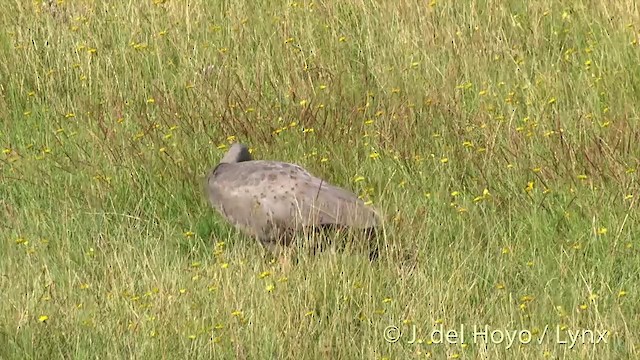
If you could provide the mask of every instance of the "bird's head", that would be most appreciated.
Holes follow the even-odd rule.
[[[239,143],[234,143],[225,155],[220,162],[223,163],[236,163],[241,162],[248,161],[252,160],[252,158],[248,148],[246,145]]]

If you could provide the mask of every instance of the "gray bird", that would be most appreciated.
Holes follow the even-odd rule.
[[[314,176],[299,165],[275,161],[253,160],[246,145],[237,143],[230,148],[221,161],[207,176],[206,191],[211,205],[226,219],[244,233],[255,238],[270,252],[274,253],[291,244],[296,235],[329,228],[336,230],[345,228],[363,232],[370,241],[381,221],[377,211],[367,205],[354,194]],[[369,256],[377,257],[377,247]]]

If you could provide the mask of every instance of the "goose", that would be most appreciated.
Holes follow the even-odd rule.
[[[297,235],[327,229],[335,230],[350,229],[361,232],[370,240],[376,236],[376,229],[381,225],[381,217],[376,209],[366,204],[353,193],[314,176],[297,164],[266,160],[253,160],[246,144],[234,143],[218,164],[207,174],[205,187],[210,205],[223,217],[243,233],[254,238],[268,251],[275,254],[290,246]],[[376,247],[369,255],[372,260],[378,255]]]

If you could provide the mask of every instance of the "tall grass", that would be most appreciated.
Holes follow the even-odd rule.
[[[103,2],[82,0],[3,3],[0,23],[0,359],[57,358],[396,358],[575,358],[618,359],[638,357],[640,256],[638,205],[640,66],[640,10],[634,1],[607,2],[579,0],[569,4],[553,1],[369,1],[315,2],[185,1]],[[256,158],[297,162],[315,174],[361,195],[385,212],[385,247],[379,260],[370,264],[365,254],[328,252],[304,258],[287,271],[266,259],[257,243],[238,234],[206,204],[201,179],[235,140],[249,144]],[[471,332],[486,325],[491,330],[524,332],[532,342],[482,341]],[[432,330],[457,330],[466,340],[439,344]],[[574,332],[607,333],[604,341],[588,337],[574,346],[565,343]],[[394,331],[396,326],[403,336],[396,343],[384,338]]]

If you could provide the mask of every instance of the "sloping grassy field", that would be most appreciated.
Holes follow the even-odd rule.
[[[0,345],[1,359],[184,358],[247,359],[414,359],[430,357],[440,359],[637,359],[640,319],[639,165],[640,147],[640,9],[635,1],[474,1],[313,1],[285,2],[170,0],[117,2],[80,0],[39,2],[5,1],[0,12]],[[255,158],[298,162],[315,174],[359,194],[386,214],[384,246],[380,259],[372,264],[364,254],[326,252],[285,269],[265,258],[259,244],[238,234],[208,206],[202,190],[203,177],[235,140],[251,145]],[[444,338],[435,330],[457,331],[457,338]]]

